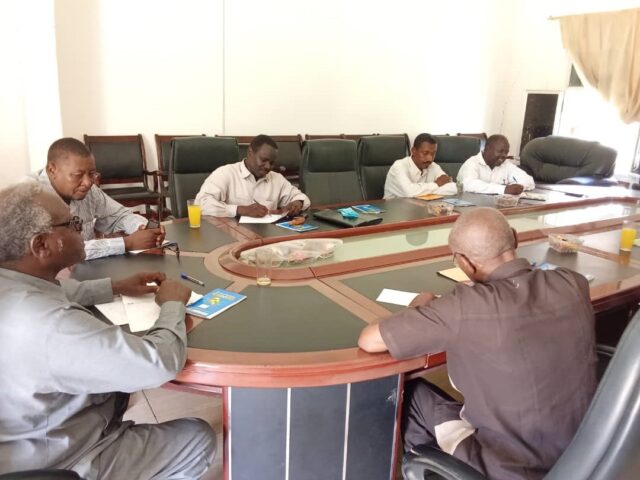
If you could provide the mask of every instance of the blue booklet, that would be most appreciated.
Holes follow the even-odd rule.
[[[194,303],[187,306],[186,310],[188,314],[209,319],[218,315],[246,298],[246,295],[241,294],[222,289],[216,289],[206,294],[200,299]]]
[[[378,214],[383,212],[385,211],[376,206],[369,204],[365,204],[361,205],[356,205],[352,206],[353,209],[359,211],[363,213],[372,214]]]
[[[446,199],[442,200],[442,201],[450,204],[456,207],[464,207],[477,205],[473,203],[465,200],[453,198],[449,198],[451,199]]]
[[[318,227],[317,226],[306,223],[296,225],[292,225],[291,222],[283,222],[275,224],[278,226],[289,230],[290,230],[298,232],[303,232],[317,229]]]

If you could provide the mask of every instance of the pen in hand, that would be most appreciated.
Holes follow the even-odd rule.
[[[190,276],[187,274],[183,272],[180,275],[181,278],[200,285],[204,287],[205,285],[204,281],[203,283],[202,281]]]

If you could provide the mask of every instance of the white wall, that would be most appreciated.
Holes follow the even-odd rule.
[[[506,0],[430,2],[420,0],[299,2],[291,0],[84,0],[41,0],[54,3],[60,99],[63,135],[81,138],[83,134],[143,134],[151,167],[156,163],[153,134],[258,134],[406,132],[412,136],[424,130],[433,133],[481,132],[507,134],[517,152],[527,90],[562,89],[568,75],[568,63],[561,47],[558,24],[547,19],[546,3]],[[22,176],[32,165],[24,160],[24,143],[15,96],[4,100],[16,113],[0,117],[23,163],[16,168]]]
[[[17,0],[8,0],[2,3],[0,19],[0,56],[3,68],[0,77],[0,171],[0,187],[18,181],[28,172],[42,167],[46,161],[46,154],[49,144],[62,134],[58,93],[57,66],[55,59],[55,45],[53,0],[40,0],[30,3]],[[33,8],[38,8],[38,15],[33,15]]]

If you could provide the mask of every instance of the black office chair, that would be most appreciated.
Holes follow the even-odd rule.
[[[593,400],[573,440],[547,475],[544,480],[637,480],[640,476],[640,313],[636,313],[620,341],[599,385]],[[426,472],[432,472],[447,479],[464,480],[478,480],[486,478],[473,468],[454,457],[436,449],[424,448],[417,455],[410,453],[405,456],[403,472],[407,480],[423,480]]]
[[[238,162],[238,146],[235,138],[211,137],[191,137],[174,139],[172,143],[169,170],[169,186],[172,211],[177,218],[187,217],[187,200],[195,198],[205,180],[218,166]]]
[[[118,136],[91,136],[84,134],[84,143],[94,156],[97,170],[100,174],[100,187],[115,200],[126,206],[145,205],[147,215],[151,214],[149,206],[153,205],[157,206],[159,220],[162,220],[163,200],[158,184],[162,181],[158,172],[148,170],[142,135]],[[153,178],[153,187],[149,186],[148,176]],[[131,185],[124,187],[110,187],[108,186],[126,184]]]
[[[384,194],[384,187],[387,174],[392,164],[397,160],[407,156],[407,147],[405,138],[401,136],[388,136],[380,135],[378,136],[369,136],[361,137],[358,143],[358,169],[362,183],[363,195],[366,200],[381,199]]]
[[[437,135],[435,137],[437,141],[437,150],[435,158],[435,162],[443,169],[445,173],[454,179],[456,178],[459,170],[465,161],[479,152],[481,145],[481,139],[476,137]]]
[[[0,480],[83,480],[76,472],[66,470],[50,469],[44,470],[33,470],[4,474],[0,474]]]
[[[315,206],[360,201],[364,199],[361,188],[360,180],[357,168],[357,150],[355,141],[344,139],[319,139],[306,141],[303,150],[303,162],[300,177],[300,186],[310,199]]]

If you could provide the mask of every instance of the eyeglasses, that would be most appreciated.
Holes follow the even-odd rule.
[[[79,216],[74,216],[67,222],[56,224],[51,226],[52,228],[59,227],[66,227],[71,229],[77,232],[81,232],[82,231],[83,221]]]
[[[174,252],[178,261],[180,258],[180,250],[178,245],[177,242],[172,242],[161,247],[163,250],[166,249],[171,251]]]

